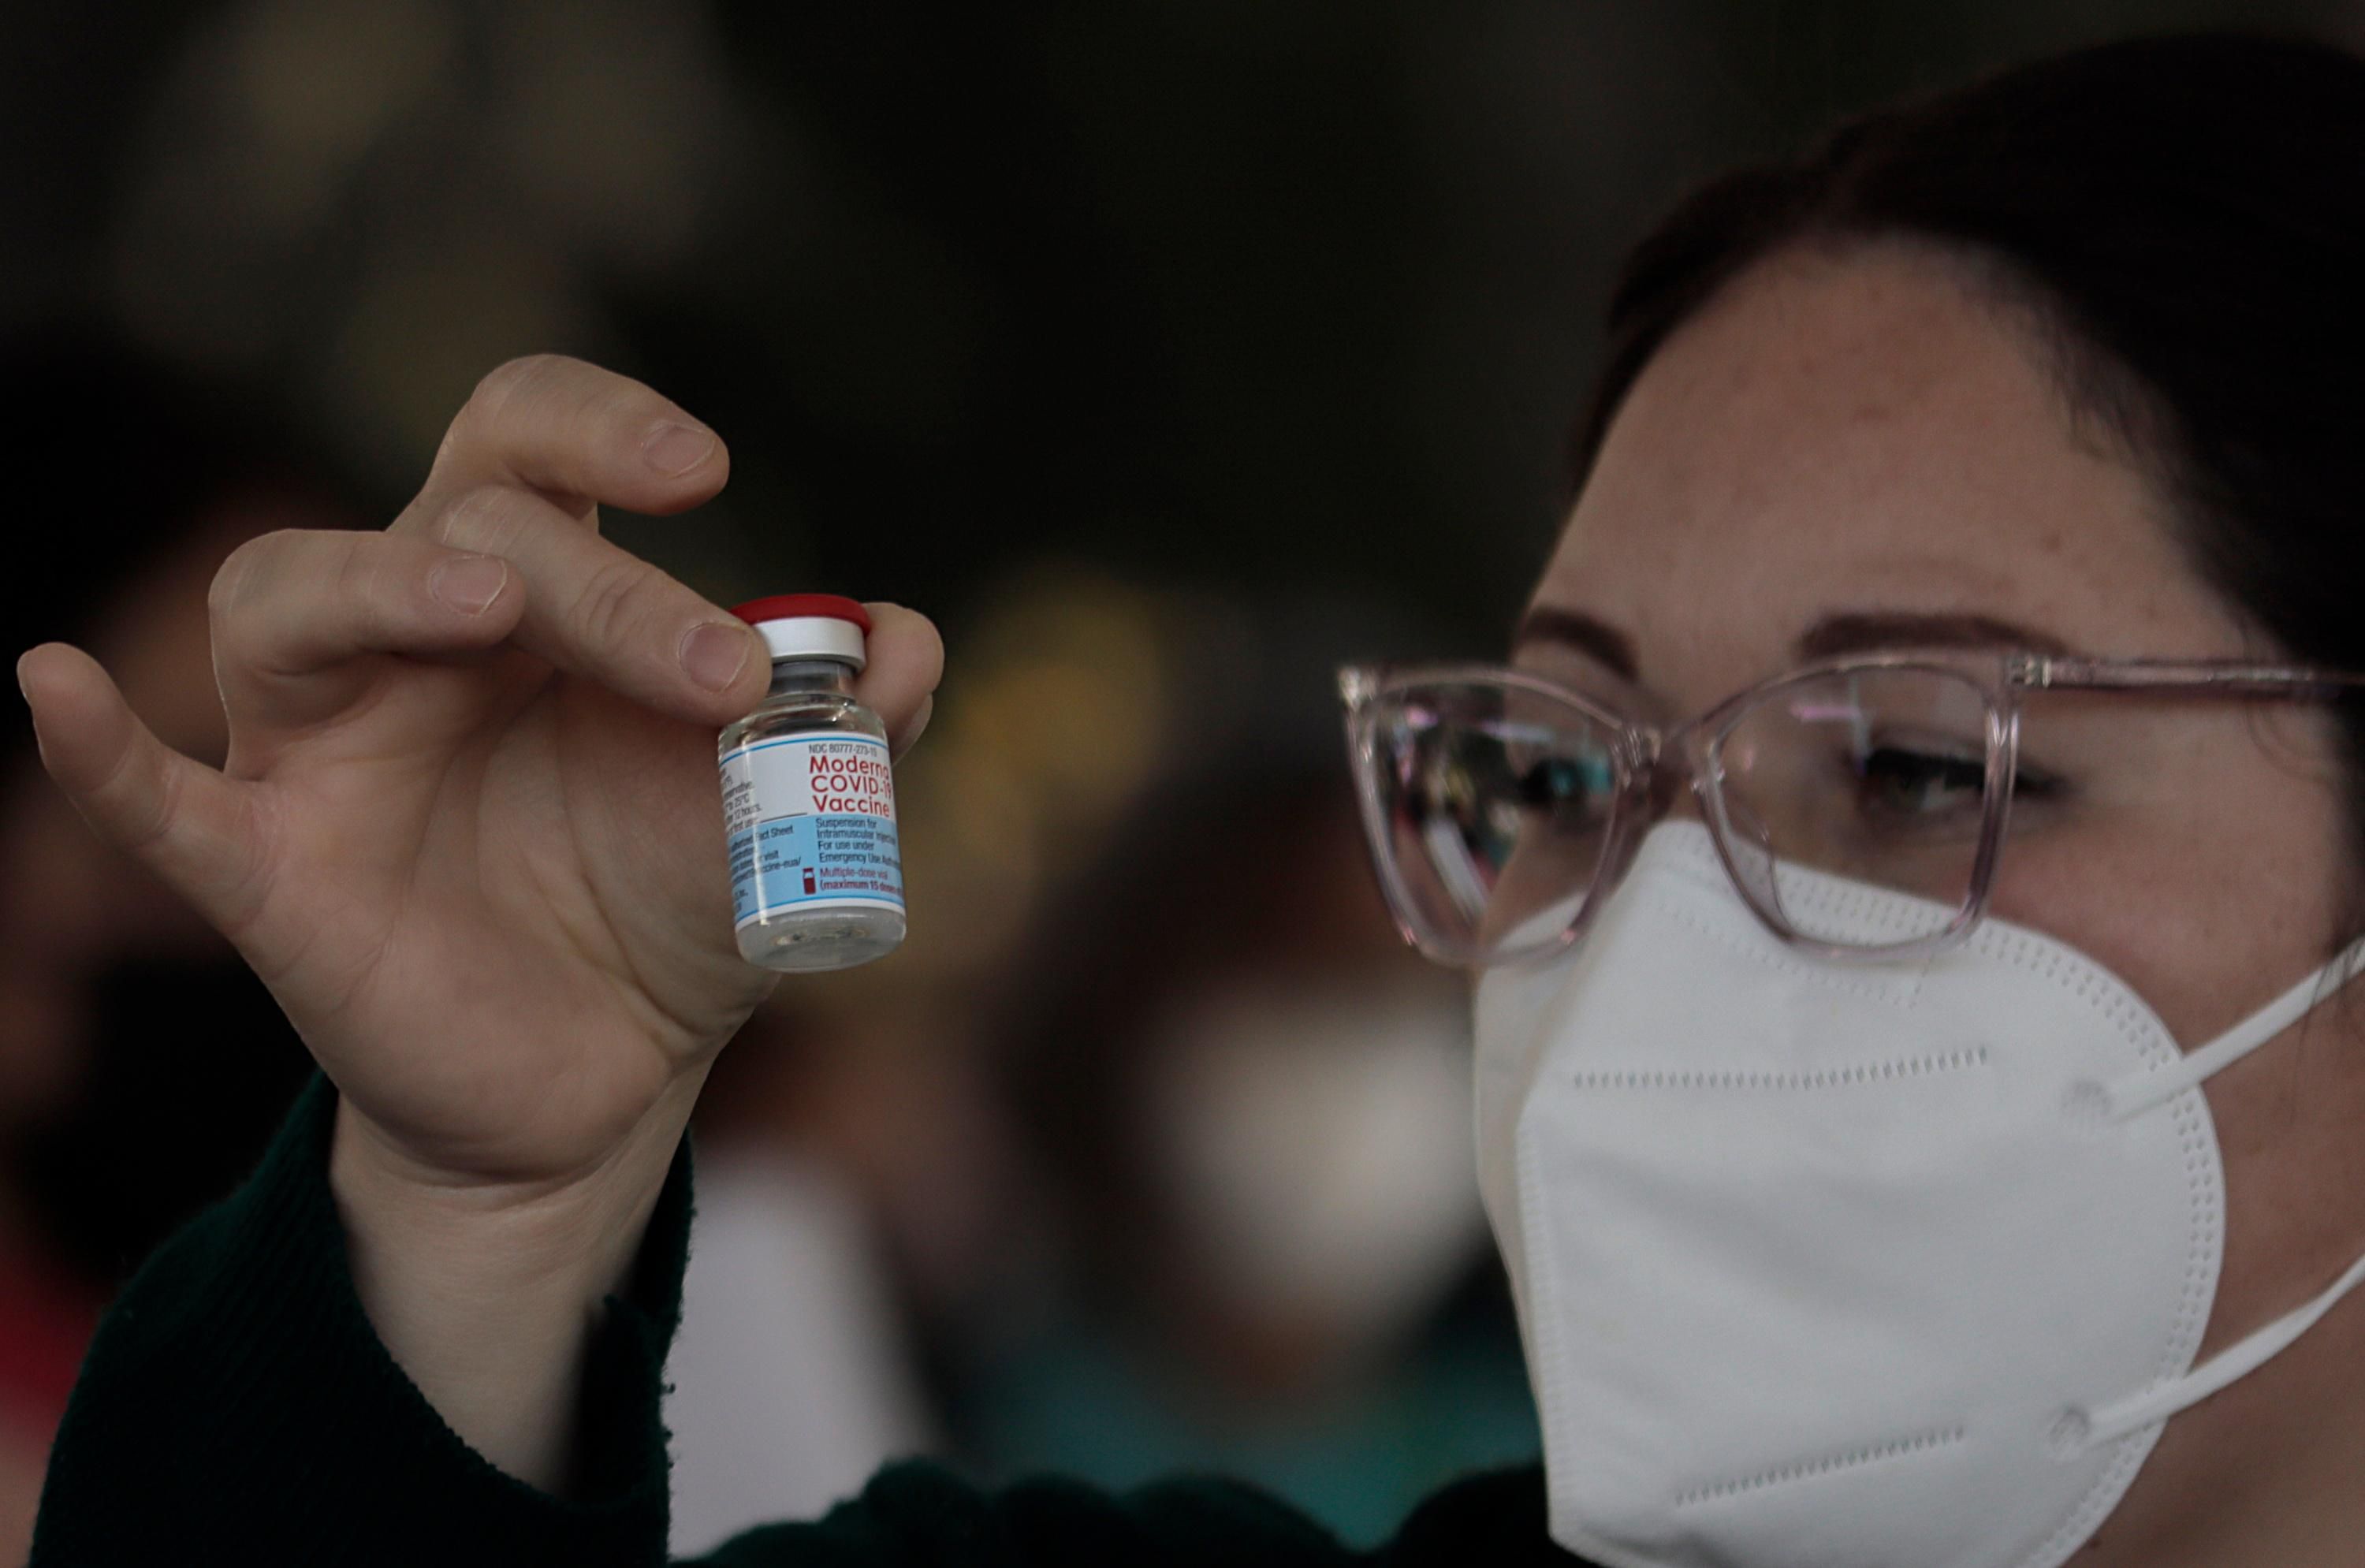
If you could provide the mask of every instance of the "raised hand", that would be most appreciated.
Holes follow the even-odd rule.
[[[170,751],[131,712],[97,663],[63,644],[33,649],[18,665],[49,769],[98,831],[148,863],[234,942],[278,1000],[342,1094],[335,1167],[366,1298],[399,1355],[406,1280],[372,1280],[405,1255],[403,1236],[459,1222],[467,1236],[548,1226],[600,1236],[595,1272],[622,1266],[608,1231],[644,1215],[708,1063],[771,983],[735,955],[713,751],[714,730],[761,700],[768,662],[749,628],[599,535],[599,503],[670,515],[719,491],[729,459],[715,435],[648,387],[577,361],[536,357],[489,375],[453,424],[420,494],[385,532],[280,532],[247,543],[224,565],[212,590],[214,659],[232,741],[220,772]],[[935,628],[912,611],[879,604],[861,694],[905,745],[923,722],[942,659]]]

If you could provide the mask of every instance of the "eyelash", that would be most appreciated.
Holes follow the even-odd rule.
[[[1857,766],[1860,772],[1869,772],[1867,765],[1884,754],[1914,764],[1962,769],[1967,786],[1977,786],[1984,768],[1982,760],[1945,755],[1915,747],[1910,745],[1893,743],[1873,746]],[[2014,801],[2051,801],[2063,797],[2068,783],[2062,776],[2034,767],[2023,759],[2015,768],[2012,788]]]

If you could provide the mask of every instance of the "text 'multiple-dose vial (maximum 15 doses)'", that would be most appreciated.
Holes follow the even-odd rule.
[[[720,732],[718,748],[738,950],[751,964],[780,971],[811,971],[847,968],[883,956],[901,943],[907,928],[889,747],[882,722],[852,696],[853,677],[864,667],[869,619],[860,603],[833,595],[787,595],[754,599],[733,611],[754,627],[770,650],[769,694],[755,711]]]

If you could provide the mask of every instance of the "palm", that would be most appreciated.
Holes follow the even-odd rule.
[[[711,730],[663,716],[514,651],[471,668],[387,659],[357,696],[353,719],[273,748],[254,782],[278,831],[254,924],[237,935],[306,1040],[358,1109],[439,1165],[506,1180],[571,1170],[613,1143],[670,1077],[727,1036],[765,992],[768,978],[738,959],[733,942]]]

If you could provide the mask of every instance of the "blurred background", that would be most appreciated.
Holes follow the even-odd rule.
[[[674,1375],[678,1544],[698,1549],[756,1519],[818,1511],[892,1453],[938,1453],[990,1479],[1057,1469],[1119,1486],[1177,1467],[1243,1473],[1366,1542],[1450,1474],[1534,1455],[1534,1419],[1470,1174],[1462,989],[1398,949],[1362,867],[1328,695],[1337,659],[1496,651],[1565,504],[1562,446],[1594,366],[1597,313],[1621,251],[1691,180],[1793,146],[1840,114],[2046,50],[2131,32],[2214,24],[2291,27],[2365,45],[2359,5],[2029,0],[1615,6],[1561,0],[1160,0],[932,8],[680,0],[129,0],[19,7],[0,83],[0,376],[13,528],[0,604],[9,651],[64,634],[97,651],[168,740],[217,759],[224,744],[203,652],[205,583],[241,539],[276,526],[378,526],[401,505],[476,379],[507,356],[555,349],[652,381],[730,441],[730,492],[687,520],[612,519],[611,532],[721,602],[801,588],[901,599],[937,618],[952,655],[932,734],[899,776],[913,939],[875,968],[789,985],[727,1054],[701,1114],[701,1224]],[[267,999],[200,926],[94,845],[40,782],[20,708],[0,745],[0,1562],[21,1556],[45,1447],[95,1312],[145,1250],[250,1163],[307,1068]]]

